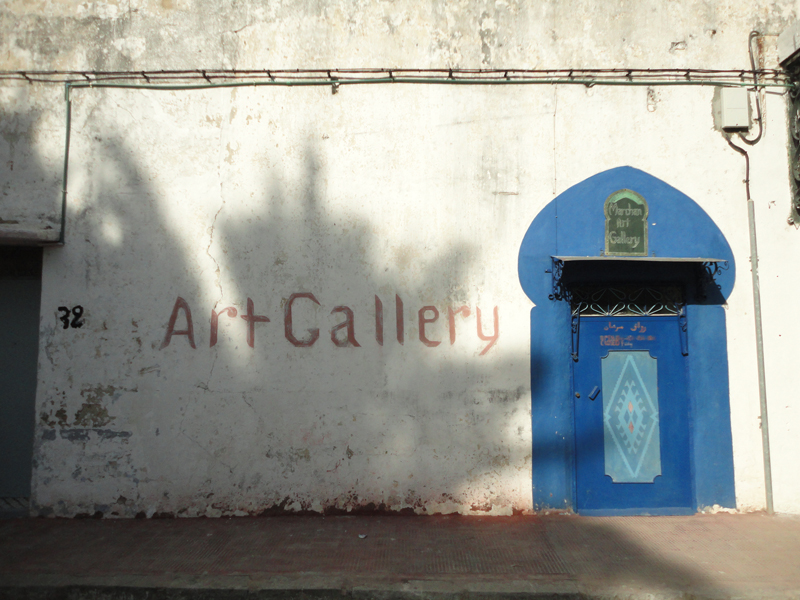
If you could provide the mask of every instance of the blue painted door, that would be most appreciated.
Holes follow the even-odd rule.
[[[626,317],[582,317],[580,322],[578,362],[573,363],[573,385],[576,455],[576,500],[578,512],[584,514],[686,514],[694,512],[691,487],[689,445],[689,411],[686,382],[686,357],[682,356],[680,332],[677,317]]]

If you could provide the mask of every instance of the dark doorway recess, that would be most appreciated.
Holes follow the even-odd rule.
[[[0,515],[7,516],[26,513],[31,489],[31,476],[37,370],[42,261],[42,248],[0,246],[0,324],[0,408]]]

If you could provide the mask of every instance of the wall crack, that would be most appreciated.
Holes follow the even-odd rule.
[[[221,284],[221,271],[220,266],[215,257],[211,254],[210,250],[214,240],[214,231],[218,217],[224,206],[225,202],[223,200],[222,204],[216,213],[209,231],[209,242],[206,249],[206,253],[210,259],[214,262],[215,268],[216,286],[219,290],[219,301],[218,299],[213,308],[216,309],[224,296]]]
[[[232,475],[234,471],[232,466],[226,463],[220,459],[216,456],[209,450],[192,437],[188,435],[183,431],[180,431],[180,435],[184,436],[184,437],[192,442],[200,448],[204,452],[215,461],[221,464],[227,468]]]

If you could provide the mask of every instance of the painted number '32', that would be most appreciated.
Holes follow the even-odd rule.
[[[62,313],[59,319],[63,325],[63,329],[74,328],[81,328],[84,323],[83,318],[84,310],[81,305],[76,305],[71,309],[67,307],[63,306],[58,307],[59,313]]]

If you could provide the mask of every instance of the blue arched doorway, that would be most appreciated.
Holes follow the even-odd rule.
[[[518,268],[523,290],[536,305],[531,312],[531,346],[533,503],[536,509],[572,509],[582,514],[687,514],[709,505],[735,506],[728,384],[727,348],[724,304],[734,285],[735,266],[731,249],[713,220],[689,197],[655,177],[631,167],[621,167],[595,175],[559,195],[540,212],[529,227],[520,248]]]

